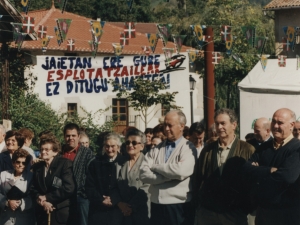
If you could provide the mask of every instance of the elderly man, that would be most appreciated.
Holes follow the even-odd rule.
[[[298,139],[294,138],[292,133],[296,118],[294,112],[287,108],[283,108],[276,111],[273,116],[271,123],[271,130],[275,140],[265,142],[260,146],[250,159],[248,163],[244,166],[246,171],[247,175],[253,177],[256,184],[258,184],[256,197],[258,206],[255,223],[257,225],[300,225],[300,191],[300,181],[299,177],[300,173],[300,157],[299,153],[300,149],[300,142]]]
[[[0,154],[2,151],[6,151],[5,137],[6,133],[5,128],[1,123],[0,125]]]
[[[300,121],[296,121],[293,129],[293,134],[294,138],[300,139]]]
[[[249,212],[246,199],[247,189],[240,170],[253,153],[255,148],[247,143],[238,139],[235,133],[237,125],[237,117],[233,110],[229,109],[219,109],[214,116],[216,129],[219,139],[211,143],[204,147],[196,164],[194,175],[194,180],[195,202],[199,204],[196,213],[196,219],[199,225],[247,225],[247,213]]]
[[[150,185],[149,191],[151,195],[151,225],[193,225],[194,217],[194,211],[190,203],[192,196],[191,189],[192,187],[190,178],[193,172],[196,156],[196,150],[193,144],[183,137],[183,130],[186,123],[186,117],[180,110],[173,110],[166,114],[164,122],[164,132],[167,138],[168,139],[162,142],[148,152],[145,157],[140,169],[140,179],[145,183],[151,184]]]
[[[262,144],[262,143],[273,139],[271,136],[270,123],[270,121],[266,118],[263,117],[256,120],[254,126],[254,130],[255,138],[246,142],[252,145],[256,148]]]
[[[88,148],[79,143],[80,137],[79,133],[80,131],[78,125],[73,123],[68,123],[64,128],[64,134],[65,144],[62,150],[63,157],[70,159],[73,163],[73,169],[74,177],[76,181],[77,189],[77,208],[79,219],[78,223],[81,225],[87,225],[89,206],[89,202],[86,195],[84,187],[85,186],[86,174],[89,164],[94,158],[93,152]]]

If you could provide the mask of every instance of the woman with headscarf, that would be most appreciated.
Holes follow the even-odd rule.
[[[29,191],[31,183],[32,177],[32,173],[24,168],[29,167],[30,159],[30,155],[26,150],[22,149],[17,149],[12,155],[12,164],[14,169],[1,172],[0,177],[0,205],[2,210],[0,214],[0,225],[35,225],[34,215],[33,213],[31,196],[29,196]]]
[[[145,155],[140,152],[144,149],[144,145],[146,142],[146,138],[143,132],[136,129],[128,132],[126,136],[126,151],[129,156],[129,160],[125,163],[120,172],[118,183],[118,190],[120,194],[121,200],[118,204],[119,207],[124,216],[122,225],[139,225],[141,224],[146,225],[150,224],[150,197],[148,192],[149,184],[144,184],[139,178],[140,167]]]
[[[104,137],[103,150],[104,154],[97,155],[95,159],[90,163],[87,174],[85,186],[87,195],[90,202],[88,221],[88,225],[120,225],[123,217],[121,212],[117,206],[117,203],[120,202],[120,198],[119,194],[117,190],[117,181],[119,172],[121,168],[125,161],[124,157],[120,153],[120,148],[122,144],[119,135],[114,133],[111,133]]]

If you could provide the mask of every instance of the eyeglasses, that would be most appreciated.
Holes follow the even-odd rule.
[[[20,165],[21,164],[25,166],[26,164],[26,162],[16,161],[14,162],[18,165]]]
[[[53,149],[41,148],[40,151],[41,152],[45,151],[48,152],[52,150]]]
[[[126,141],[125,143],[128,147],[131,143],[134,147],[135,146],[138,144],[141,144],[141,142],[134,141],[130,142],[132,141]]]

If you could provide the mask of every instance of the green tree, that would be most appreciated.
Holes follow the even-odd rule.
[[[167,86],[160,80],[156,80],[152,81],[145,79],[145,80],[141,78],[137,78],[132,85],[132,91],[118,83],[114,81],[111,83],[114,87],[114,92],[117,92],[117,98],[126,98],[129,103],[129,107],[131,107],[135,110],[141,112],[141,116],[146,128],[148,123],[154,116],[158,112],[154,112],[155,108],[150,110],[151,107],[158,104],[161,104],[168,109],[172,109],[181,108],[173,103],[175,103],[175,95],[179,92],[171,92],[173,93],[165,92],[160,92],[166,90]],[[150,114],[153,117],[149,118]]]

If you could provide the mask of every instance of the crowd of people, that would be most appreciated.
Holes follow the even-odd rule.
[[[122,138],[118,133],[109,132],[100,135],[103,141],[100,151],[96,154],[91,150],[88,136],[74,123],[67,124],[63,129],[64,142],[62,145],[51,131],[45,131],[39,134],[39,155],[35,153],[30,147],[34,135],[32,131],[26,128],[7,131],[0,124],[0,224],[9,225],[130,225],[259,225],[300,225],[300,122],[296,121],[295,112],[285,108],[277,110],[270,121],[266,118],[260,118],[255,121],[253,134],[246,135],[247,141],[240,140],[236,134],[238,118],[234,111],[226,108],[215,111],[214,118],[215,122],[207,131],[204,121],[193,123],[190,127],[186,127],[186,117],[181,110],[172,110],[166,114],[163,121],[154,128],[148,128],[143,132],[134,127],[129,127],[124,130]]]

